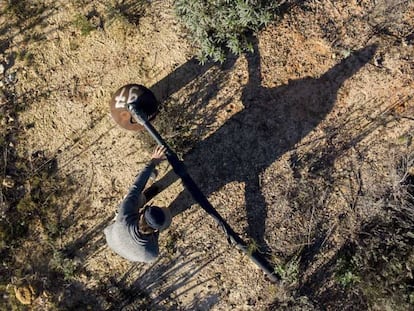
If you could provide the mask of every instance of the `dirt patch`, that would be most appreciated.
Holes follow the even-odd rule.
[[[301,2],[259,34],[252,54],[230,58],[223,64],[199,65],[192,57],[194,52],[172,10],[172,1],[154,1],[145,8],[145,15],[137,20],[132,13],[126,16],[109,14],[103,2],[74,1],[69,4],[45,1],[34,25],[11,24],[2,16],[2,38],[3,88],[12,86],[22,106],[19,115],[20,142],[14,146],[18,155],[26,158],[40,151],[56,162],[59,176],[73,181],[74,191],[59,204],[61,216],[66,224],[60,234],[58,250],[52,262],[62,274],[74,280],[67,290],[60,291],[59,301],[63,306],[80,307],[82,303],[99,305],[101,309],[137,307],[143,301],[156,309],[215,310],[262,310],[268,308],[335,309],[336,301],[345,301],[350,309],[371,306],[368,300],[356,301],[359,294],[336,287],[334,265],[353,249],[350,245],[361,235],[367,224],[383,211],[380,198],[390,184],[397,185],[394,164],[403,155],[412,155],[414,75],[414,4],[410,1],[315,1]],[[127,132],[114,124],[109,115],[109,100],[116,89],[127,83],[139,83],[151,88],[163,104],[155,125],[184,160],[191,174],[212,204],[244,239],[253,243],[267,254],[284,280],[282,288],[270,284],[250,261],[227,243],[220,229],[193,201],[177,179],[166,180],[170,167],[164,163],[158,175],[169,187],[153,200],[157,205],[171,205],[176,215],[170,229],[161,235],[161,257],[154,265],[131,264],[118,257],[105,246],[103,233],[138,170],[142,168],[151,151],[144,133]],[[24,245],[28,248],[38,242],[34,236]],[[91,29],[82,28],[84,18],[91,21]]]

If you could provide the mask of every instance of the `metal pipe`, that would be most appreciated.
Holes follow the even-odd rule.
[[[129,105],[128,108],[131,114],[136,121],[143,126],[158,144],[164,146],[166,149],[166,156],[174,171],[181,179],[185,187],[190,193],[194,199],[216,222],[222,229],[226,235],[228,242],[235,245],[255,263],[267,276],[272,282],[278,282],[281,280],[280,276],[276,274],[271,264],[256,250],[249,250],[248,246],[221,216],[208,200],[188,173],[185,164],[177,156],[163,139],[141,111],[134,105]]]

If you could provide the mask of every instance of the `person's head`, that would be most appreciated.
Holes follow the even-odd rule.
[[[163,208],[156,206],[146,206],[141,213],[138,226],[141,233],[146,234],[150,234],[156,231],[161,231],[169,227],[171,223],[172,219],[171,213],[168,208]]]

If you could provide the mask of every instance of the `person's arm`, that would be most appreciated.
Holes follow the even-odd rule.
[[[139,174],[136,178],[127,195],[123,201],[120,207],[118,216],[121,217],[124,215],[136,213],[138,210],[139,198],[147,183],[149,178],[155,167],[158,164],[165,158],[165,148],[161,146],[157,146],[153,153],[150,161]]]

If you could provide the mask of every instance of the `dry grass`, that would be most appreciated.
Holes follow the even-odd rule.
[[[374,159],[369,157],[371,143],[381,136],[374,131],[391,125],[398,127],[403,121],[411,122],[408,107],[413,104],[408,100],[381,111],[384,99],[375,105],[364,101],[362,107],[350,107],[343,118],[338,118],[323,129],[326,135],[305,148],[293,148],[281,156],[287,164],[286,170],[260,180],[271,217],[276,219],[266,230],[272,233],[273,259],[275,269],[282,277],[283,288],[269,285],[269,291],[274,301],[269,310],[315,310],[340,307],[346,310],[368,309],[375,310],[410,310],[414,304],[414,255],[412,246],[414,242],[414,176],[413,129],[405,130],[384,149],[374,150],[379,154],[388,154]],[[143,308],[148,304],[157,309],[164,298],[174,299],[175,285],[162,284],[162,296],[151,299],[139,286],[155,276],[149,272],[142,274],[138,280],[127,280],[129,271],[109,279],[93,274],[80,258],[81,250],[91,258],[103,250],[103,241],[98,239],[108,219],[93,220],[93,228],[78,227],[76,223],[86,215],[97,195],[91,191],[97,169],[91,164],[92,176],[89,181],[83,172],[74,172],[72,179],[62,175],[57,166],[57,154],[39,151],[28,155],[21,137],[34,125],[20,122],[19,116],[31,105],[50,96],[53,91],[29,89],[20,95],[8,73],[2,76],[0,148],[0,169],[2,182],[0,196],[0,251],[2,260],[0,283],[0,294],[8,299],[0,301],[1,309],[21,310],[23,306],[15,299],[14,288],[32,285],[35,289],[37,306],[43,310],[64,308],[81,309],[94,308],[111,309],[121,304],[127,308]],[[229,78],[225,70],[215,67],[203,71],[204,75],[188,84],[187,98],[172,96],[164,103],[160,116],[154,123],[174,149],[181,155],[185,155],[216,128],[218,112],[229,106],[218,99],[215,109],[202,109],[205,102],[216,97]],[[105,1],[105,14],[81,10],[92,6],[90,1],[71,1],[70,5],[77,9],[66,26],[82,36],[69,44],[74,54],[86,40],[104,27],[120,27],[118,35],[127,37],[128,30],[139,26],[141,16],[146,10],[148,2],[124,1]],[[14,61],[36,71],[41,59],[31,48],[46,39],[40,32],[35,35],[30,26],[44,24],[45,18],[56,8],[31,1],[9,1],[3,10],[10,17],[9,26],[19,29],[17,40],[22,46]],[[65,151],[76,150],[65,159],[71,164],[91,149],[100,151],[100,143],[113,128],[97,132],[106,112],[101,106],[100,111],[91,113],[90,127],[71,134],[74,138]],[[187,232],[176,229],[165,241],[168,261],[160,264],[161,277],[189,286],[192,275],[178,275],[175,260]],[[370,22],[380,25],[377,31],[386,29],[401,41],[411,38],[407,25],[399,29],[377,11]],[[73,87],[69,82],[67,97],[87,105],[89,89],[77,81]],[[101,206],[113,205],[121,195],[116,179],[111,179]],[[213,305],[217,300],[201,295],[192,297],[186,305],[189,309]],[[137,135],[143,149],[150,149],[154,144],[143,131]],[[211,271],[210,277],[223,287],[236,284]],[[66,233],[85,229],[81,238],[71,237],[64,239]],[[187,262],[195,272],[208,263]],[[380,54],[375,60],[367,65],[381,67]],[[234,89],[228,92],[229,103],[238,94]],[[157,287],[154,280],[146,287],[150,291]],[[202,238],[211,238],[212,233],[206,229]],[[400,5],[384,11],[393,13]],[[251,249],[257,248],[256,242],[251,241]],[[246,77],[241,74],[238,79],[245,81]],[[86,136],[96,130],[97,135]],[[183,307],[176,301],[175,308]],[[401,73],[409,67],[401,67]]]

